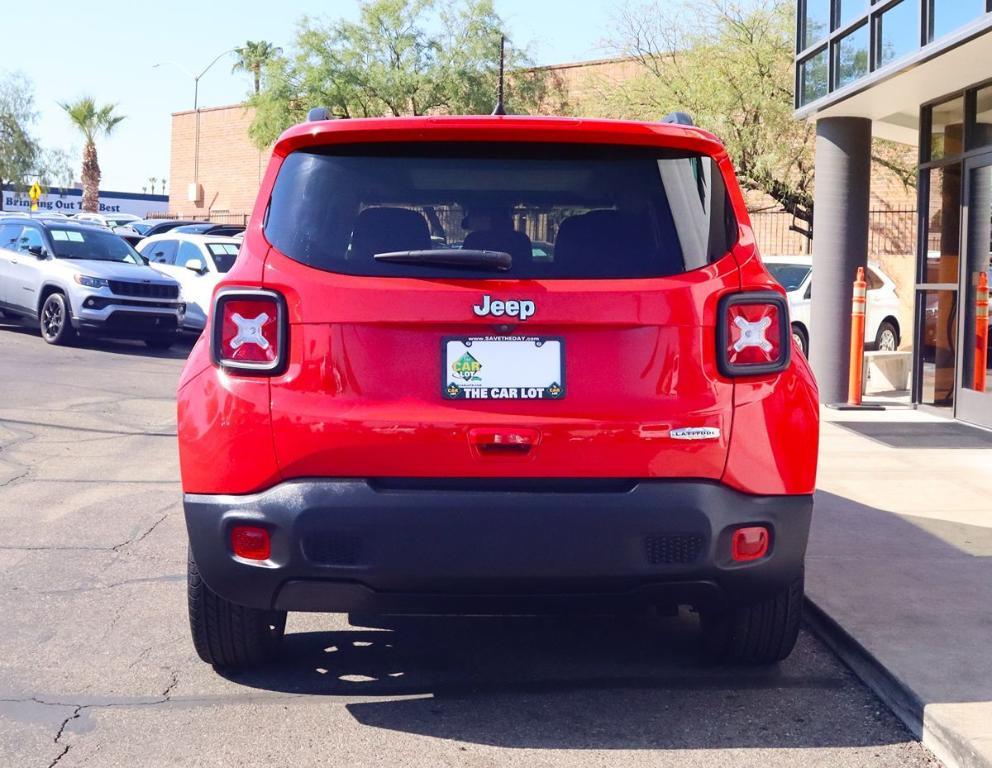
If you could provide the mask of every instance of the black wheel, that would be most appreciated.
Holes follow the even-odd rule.
[[[47,297],[43,305],[39,322],[41,334],[47,343],[55,345],[68,345],[75,339],[76,335],[71,323],[71,317],[68,303],[64,295],[60,293],[53,293]]]
[[[792,336],[798,346],[799,346],[803,356],[808,358],[809,352],[809,342],[808,335],[804,328],[797,323],[793,323],[791,328],[792,330]]]
[[[202,580],[191,553],[188,558],[188,611],[194,647],[202,660],[215,666],[227,668],[242,668],[260,665],[276,657],[284,634],[287,614],[283,611],[264,611],[231,603],[210,590]]]
[[[150,349],[161,351],[165,351],[171,348],[175,342],[177,338],[169,336],[170,337],[150,337],[145,339],[144,342]]]
[[[773,597],[753,605],[733,607],[722,613],[714,614],[703,613],[701,617],[705,648],[717,660],[759,665],[770,664],[783,660],[792,652],[797,640],[801,619],[805,580],[801,577]]]
[[[889,320],[885,320],[880,325],[876,335],[875,346],[876,350],[881,351],[895,351],[898,349],[900,340],[898,330],[894,324]]]

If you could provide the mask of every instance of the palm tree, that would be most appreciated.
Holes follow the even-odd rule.
[[[118,105],[110,104],[98,107],[92,97],[82,97],[73,102],[60,103],[74,125],[80,130],[85,139],[81,175],[83,187],[82,210],[89,212],[97,212],[99,204],[99,187],[101,175],[95,143],[97,138],[110,135],[118,124],[126,117],[113,114]]]
[[[148,180],[150,184],[151,190],[151,194],[155,194],[156,185],[158,181],[157,177],[150,177]]]
[[[233,49],[238,58],[232,68],[232,72],[244,72],[253,74],[254,95],[260,92],[261,72],[267,63],[282,53],[282,49],[266,41],[248,41],[242,46]]]

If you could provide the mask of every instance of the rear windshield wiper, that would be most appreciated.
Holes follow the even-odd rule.
[[[432,249],[388,252],[374,254],[373,258],[377,261],[390,263],[435,266],[443,266],[466,269],[481,269],[497,271],[508,271],[512,265],[512,258],[509,252],[467,249],[441,248],[443,249]]]

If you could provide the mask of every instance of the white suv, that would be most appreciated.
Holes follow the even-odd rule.
[[[230,237],[177,233],[171,231],[142,240],[137,247],[150,266],[177,281],[181,287],[181,298],[186,304],[187,308],[183,330],[198,333],[204,328],[213,292],[222,275],[230,270],[234,263],[242,241]]]
[[[771,274],[787,292],[793,337],[805,356],[809,354],[811,318],[812,258],[808,256],[778,256],[774,257],[763,257],[763,261]],[[900,302],[895,289],[895,283],[875,264],[868,264],[865,275],[868,286],[866,306],[865,345],[881,351],[894,351],[898,349],[901,339],[898,318]]]
[[[0,219],[0,309],[5,314],[24,317],[37,321],[45,342],[62,345],[70,343],[77,334],[137,338],[156,349],[166,349],[174,343],[185,312],[177,283],[146,266],[138,253],[120,237],[99,226],[58,218],[20,216]]]

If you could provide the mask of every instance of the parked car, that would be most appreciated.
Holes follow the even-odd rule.
[[[75,215],[75,220],[82,222],[87,222],[111,229],[129,224],[135,221],[139,221],[140,217],[130,214],[117,213],[113,214],[104,214],[88,212],[80,212]]]
[[[149,237],[164,233],[181,226],[192,224],[203,223],[186,220],[178,220],[167,219],[163,220],[146,220],[138,223],[143,224],[150,224],[143,233],[144,237]]]
[[[177,229],[164,234],[144,239],[137,249],[153,268],[177,281],[181,287],[181,298],[187,306],[183,330],[199,333],[203,330],[213,291],[223,274],[227,273],[234,264],[241,243],[231,238],[205,235],[183,234]]]
[[[97,225],[65,219],[21,216],[3,219],[0,223],[0,308],[5,314],[24,317],[38,322],[43,339],[50,344],[68,344],[80,335],[138,338],[154,349],[166,349],[175,341],[186,310],[179,298],[179,283],[146,266],[138,253],[119,237]]]
[[[877,264],[868,264],[865,274],[867,284],[865,332],[865,347],[882,351],[896,351],[901,343],[901,329],[898,318],[901,305],[894,282],[881,269]],[[812,286],[812,258],[807,256],[764,257],[766,268],[787,293],[793,338],[803,353],[808,357],[810,344]]]
[[[512,117],[323,120],[291,128],[277,141],[240,254],[213,294],[204,342],[193,347],[178,387],[178,436],[189,541],[188,603],[193,642],[202,660],[228,669],[263,662],[277,652],[289,611],[385,613],[527,613],[579,607],[610,611],[691,605],[700,611],[704,645],[717,658],[767,664],[788,656],[796,641],[802,610],[804,561],[816,469],[819,407],[810,365],[792,350],[785,293],[764,268],[747,229],[748,213],[725,148],[713,135],[689,125]],[[427,217],[437,222],[475,221],[461,248],[436,247]],[[553,252],[535,260],[527,231],[554,242]],[[508,231],[506,215],[471,217],[473,209],[514,212]]]
[[[173,230],[183,234],[194,234],[224,236],[232,236],[244,232],[245,228],[243,225],[220,224],[208,222],[202,222],[195,224],[188,224],[178,227]]]

